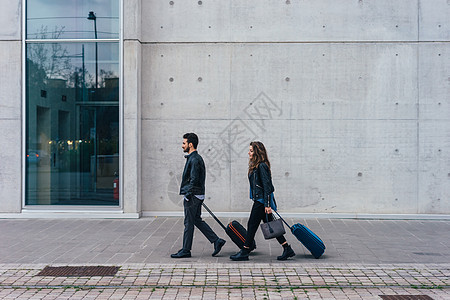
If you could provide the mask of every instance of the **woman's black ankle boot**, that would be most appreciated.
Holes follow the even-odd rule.
[[[286,245],[288,246],[283,247],[283,251],[282,255],[277,257],[277,260],[286,260],[291,257],[295,256],[295,252],[293,250],[290,245]]]

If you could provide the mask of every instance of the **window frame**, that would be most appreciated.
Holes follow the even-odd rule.
[[[101,211],[114,212],[123,212],[124,207],[123,198],[123,165],[124,149],[123,140],[124,134],[123,129],[124,125],[123,118],[123,108],[124,104],[123,95],[124,70],[123,61],[123,35],[124,21],[123,15],[124,7],[123,0],[119,0],[119,38],[111,39],[27,39],[27,2],[30,0],[24,0],[22,3],[22,27],[21,32],[22,36],[21,40],[22,44],[22,102],[22,143],[21,147],[22,179],[22,185],[21,189],[22,195],[21,207],[23,212],[29,212],[36,211],[63,212],[67,211],[72,212],[97,212]],[[94,42],[107,43],[118,43],[119,49],[119,55],[118,59],[119,65],[119,175],[119,204],[114,206],[82,205],[26,205],[26,178],[27,174],[26,165],[27,139],[27,88],[26,83],[27,81],[26,54],[27,45],[34,43],[96,43]]]

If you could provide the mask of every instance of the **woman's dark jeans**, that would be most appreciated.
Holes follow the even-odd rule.
[[[247,227],[247,234],[246,241],[244,244],[245,247],[250,248],[253,243],[254,238],[257,230],[262,220],[265,224],[267,222],[266,218],[265,207],[262,203],[258,201],[254,201],[248,222]],[[276,238],[279,243],[282,244],[287,241],[284,236],[281,236]],[[268,214],[268,220],[271,221],[273,220],[273,214]]]

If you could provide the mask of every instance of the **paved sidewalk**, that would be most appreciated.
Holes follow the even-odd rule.
[[[204,218],[218,234],[226,239],[227,243],[217,257],[211,257],[213,246],[197,231],[194,239],[193,258],[170,259],[170,254],[175,252],[181,247],[183,223],[182,218],[170,217],[159,217],[134,220],[50,219],[14,220],[0,220],[0,299],[246,299],[382,299],[380,295],[405,295],[428,296],[432,299],[450,299],[450,221],[352,220],[318,219],[298,220],[288,219],[290,223],[301,222],[307,225],[323,239],[327,247],[325,255],[316,261],[288,231],[286,237],[298,255],[293,259],[283,262],[276,261],[276,256],[281,254],[281,248],[275,240],[265,241],[259,232],[256,237],[257,249],[251,256],[249,262],[233,262],[227,257],[238,250],[212,218]],[[72,277],[38,276],[39,271],[48,266],[119,266],[119,271],[114,276]],[[246,219],[238,219],[241,223],[246,224]]]
[[[274,264],[228,264],[124,264],[115,276],[95,277],[46,277],[37,275],[45,265],[11,265],[5,264],[0,266],[0,298],[25,299],[35,297],[52,298],[123,299],[142,299],[153,298],[172,299],[188,297],[190,299],[231,299],[281,299],[380,299],[379,295],[427,295],[434,299],[450,299],[450,264],[440,265],[355,265],[291,264],[282,263]]]

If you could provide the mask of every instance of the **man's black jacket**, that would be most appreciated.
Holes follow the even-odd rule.
[[[204,162],[202,158],[197,151],[195,151],[185,157],[187,158],[184,168],[180,190],[180,195],[185,195],[186,198],[190,199],[191,196],[196,195],[205,195],[205,186],[206,170]]]

